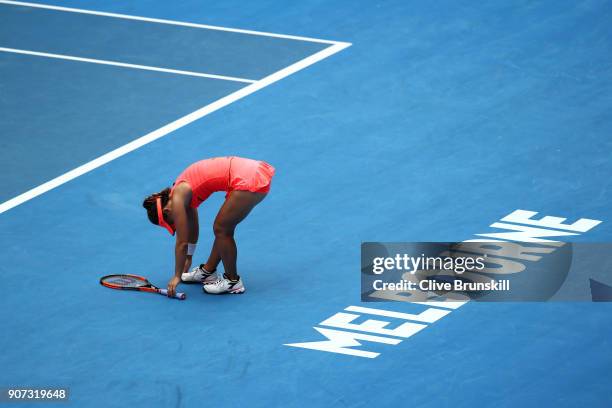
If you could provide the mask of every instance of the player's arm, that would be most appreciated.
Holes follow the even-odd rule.
[[[183,272],[186,264],[189,240],[191,234],[191,230],[189,213],[190,209],[189,207],[190,197],[187,197],[187,191],[177,188],[173,195],[172,213],[176,231],[175,256],[175,276],[179,278]]]
[[[175,272],[168,284],[168,295],[172,297],[176,294],[176,288],[181,281],[181,274],[185,266],[187,259],[187,254],[190,230],[189,225],[188,213],[189,204],[191,200],[191,192],[190,188],[181,184],[175,188],[172,199],[172,216],[176,230],[175,257]]]

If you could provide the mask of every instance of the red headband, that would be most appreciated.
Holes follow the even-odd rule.
[[[172,235],[176,234],[174,228],[167,223],[164,218],[163,215],[161,204],[161,199],[159,196],[156,201],[157,206],[158,224],[160,226],[165,228]]]

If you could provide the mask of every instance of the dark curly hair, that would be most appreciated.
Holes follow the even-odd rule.
[[[157,213],[157,207],[156,202],[158,197],[161,197],[161,203],[162,209],[167,204],[170,198],[170,188],[166,188],[160,192],[149,196],[143,201],[142,206],[146,209],[148,218],[150,222],[156,225],[159,225],[159,221]]]

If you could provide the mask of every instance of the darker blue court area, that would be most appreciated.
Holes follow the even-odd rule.
[[[573,220],[589,217],[603,222],[576,239],[602,243],[610,240],[612,96],[612,6],[606,1],[519,1],[510,3],[406,2],[262,2],[88,2],[89,9],[351,42],[352,46],[164,137],[0,215],[1,273],[5,283],[1,304],[0,386],[67,386],[72,390],[68,406],[81,407],[396,407],[610,407],[612,310],[609,302],[469,303],[396,345],[366,342],[360,348],[381,353],[373,359],[284,346],[326,339],[313,328],[350,305],[417,314],[427,307],[418,304],[360,303],[360,246],[362,241],[461,241],[491,231],[490,225],[518,208]],[[249,84],[133,70],[0,52],[1,202]],[[199,159],[230,154],[266,160],[278,169],[269,195],[237,229],[238,269],[248,290],[241,296],[206,296],[198,285],[181,285],[189,298],[183,302],[147,294],[114,291],[98,285],[100,275],[133,272],[164,286],[173,273],[173,242],[165,231],[150,225],[141,206],[142,198],[169,185],[187,165]],[[0,47],[39,46],[41,51],[61,53],[96,52],[94,58],[131,59],[132,63],[176,65],[176,69],[212,69],[216,74],[260,77],[322,50],[327,44],[231,36],[80,15],[0,5],[0,16],[10,16],[0,30]],[[200,206],[200,238],[195,260],[205,260],[212,241],[211,224],[223,198],[219,193]],[[612,284],[612,277],[599,273],[594,284],[601,294]],[[102,31],[118,41],[90,43]],[[55,5],[85,7],[80,1],[55,1]],[[392,329],[402,322],[387,318]],[[356,323],[375,317],[362,315]]]
[[[13,5],[0,4],[0,35],[3,47],[69,55],[143,65],[199,72],[258,80],[324,48],[330,44],[201,28],[134,20]],[[188,16],[182,16],[183,20],[190,20]],[[80,2],[76,7],[84,6]]]
[[[0,180],[3,186],[0,196],[1,201],[7,200],[162,126],[245,86],[243,83],[138,70],[78,62],[43,58],[35,56],[0,53],[0,70],[3,80],[0,110],[6,114],[0,124],[1,139],[0,160],[3,164]]]

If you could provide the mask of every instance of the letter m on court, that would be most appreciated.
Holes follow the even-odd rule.
[[[350,348],[349,347],[359,346],[362,344],[357,340],[361,340],[395,345],[399,344],[402,340],[384,337],[338,330],[314,327],[317,331],[325,336],[328,340],[300,343],[285,344],[286,346],[297,347],[316,350],[351,355],[362,357],[371,358],[377,357],[380,353]]]

